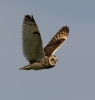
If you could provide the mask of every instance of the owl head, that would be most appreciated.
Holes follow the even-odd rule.
[[[49,57],[49,65],[51,66],[55,66],[57,64],[58,60],[59,59],[55,56],[53,55]]]

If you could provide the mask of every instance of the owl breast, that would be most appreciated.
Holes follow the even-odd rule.
[[[58,58],[56,56],[52,55],[53,56],[48,56],[50,57],[46,56],[45,58],[45,62],[46,68],[50,68],[54,67],[57,63],[58,62]]]

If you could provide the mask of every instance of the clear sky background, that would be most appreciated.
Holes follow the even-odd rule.
[[[1,0],[0,3],[0,100],[95,100],[95,0]],[[33,14],[37,24],[40,30],[43,41],[43,45],[45,46],[60,28],[65,25],[69,26],[70,30],[69,36],[66,42],[62,46],[55,54],[58,58],[58,63],[54,68],[46,70],[34,71],[35,70],[25,71],[19,71],[18,69],[28,64],[28,62],[23,55],[22,50],[22,37],[21,32],[23,19],[25,14]]]

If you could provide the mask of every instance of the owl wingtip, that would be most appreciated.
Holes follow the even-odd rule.
[[[36,23],[32,14],[31,16],[27,14],[27,16],[26,14],[24,19],[27,20],[31,21],[35,23]]]
[[[67,32],[69,35],[69,26],[64,26],[58,31],[62,31],[62,30]]]
[[[69,26],[65,25],[67,26],[62,26],[65,28],[69,29]]]
[[[31,19],[32,17],[34,19],[33,15],[31,15]]]
[[[69,32],[69,26],[66,26],[67,30],[68,34]]]

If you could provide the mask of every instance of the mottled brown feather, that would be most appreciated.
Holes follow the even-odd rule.
[[[44,49],[45,55],[46,56],[52,56],[50,55],[54,54],[55,51],[64,43],[68,36],[69,32],[69,27],[65,26],[61,28],[51,40],[46,46]]]

